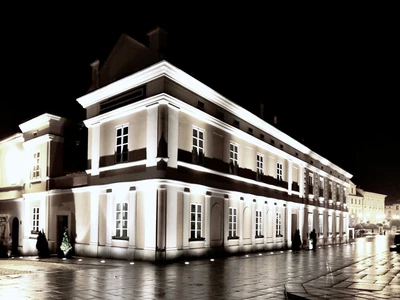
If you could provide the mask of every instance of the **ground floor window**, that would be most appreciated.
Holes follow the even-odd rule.
[[[282,223],[281,212],[276,212],[276,237],[282,237]]]
[[[39,207],[33,207],[32,220],[32,233],[38,233],[39,231]]]
[[[128,229],[127,224],[128,226],[128,203],[124,202],[125,203],[117,203],[116,206],[116,236],[114,237],[121,238],[127,238],[128,236]]]
[[[193,203],[191,205],[191,239],[200,239],[201,237],[201,233],[202,225],[201,227],[202,217],[202,213],[201,208],[202,208],[201,204],[197,204]]]

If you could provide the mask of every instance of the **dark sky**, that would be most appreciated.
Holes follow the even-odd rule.
[[[168,60],[229,99],[257,113],[260,102],[264,103],[266,120],[272,123],[272,116],[278,115],[278,128],[353,175],[352,181],[364,190],[388,195],[388,200],[400,199],[400,166],[399,75],[398,21],[388,14],[390,8],[383,10],[373,7],[366,11],[356,7],[328,13],[323,9],[317,14],[304,8],[272,9],[237,7],[234,12],[223,10],[217,11],[194,6],[189,9],[160,7],[155,4],[151,9],[140,6],[111,8],[96,7],[85,10],[70,7],[54,9],[52,13],[38,12],[27,17],[16,14],[13,20],[15,26],[2,26],[3,48],[3,95],[0,113],[0,139],[19,131],[18,125],[26,120],[46,112],[70,118],[84,119],[86,113],[76,101],[89,87],[91,74],[90,63],[98,58],[103,61],[121,34],[126,33],[146,43],[146,33],[158,25],[168,31]]]

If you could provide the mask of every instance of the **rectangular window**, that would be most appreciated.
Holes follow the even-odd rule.
[[[323,214],[319,214],[319,234],[322,235],[323,233]]]
[[[262,236],[262,212],[261,210],[257,210],[256,213],[256,237],[258,237]]]
[[[33,156],[33,162],[32,175],[32,179],[39,179],[40,177],[40,152],[35,152]]]
[[[128,226],[127,228],[128,222],[128,203],[124,202],[122,203],[117,203],[116,206],[116,237],[128,237],[127,232],[128,234]]]
[[[233,207],[229,207],[229,237],[236,237],[237,235],[237,209]]]
[[[193,137],[192,139],[193,147],[192,149],[199,155],[203,154],[204,152],[204,130],[203,130],[199,128],[193,127]]]
[[[308,180],[309,194],[313,194],[313,189],[314,181],[313,174],[309,173]]]
[[[201,208],[202,210],[201,204],[197,204],[193,203],[192,205],[191,203],[191,238],[194,239],[201,239],[201,233],[202,213]]]
[[[281,162],[277,162],[277,178],[280,182],[281,181],[283,180],[283,166]]]
[[[116,146],[115,151],[116,159],[116,163],[127,162],[128,160],[128,125],[126,124],[121,126],[116,127]]]
[[[230,145],[230,163],[232,163],[234,165],[238,165],[238,144],[231,142]]]
[[[310,213],[309,211],[308,216],[308,232],[310,233],[313,229],[313,213]]]
[[[257,153],[256,161],[257,165],[256,168],[257,166],[257,173],[259,174],[263,174],[263,167],[264,155],[259,153]]]
[[[32,220],[32,232],[39,232],[39,207],[33,207]]]
[[[328,215],[328,234],[332,234],[332,215]]]
[[[282,225],[281,212],[276,212],[276,237],[282,237]]]
[[[336,216],[336,234],[339,234],[340,232],[340,220],[339,216]]]

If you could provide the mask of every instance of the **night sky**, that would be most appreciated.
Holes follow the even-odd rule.
[[[121,34],[125,33],[145,43],[147,32],[158,26],[168,31],[168,45],[167,60],[231,100],[257,114],[260,103],[264,103],[265,120],[272,124],[273,116],[278,116],[277,127],[314,151],[353,175],[352,181],[364,190],[388,195],[389,202],[400,198],[400,128],[398,103],[399,99],[399,59],[398,32],[392,17],[372,8],[368,12],[352,9],[345,13],[327,14],[298,13],[297,9],[260,11],[256,8],[236,8],[235,12],[209,10],[193,7],[187,11],[199,13],[190,16],[175,8],[153,7],[154,11],[141,7],[122,7],[117,9],[99,7],[86,10],[56,9],[52,15],[42,12],[29,17],[15,16],[14,23],[24,26],[2,28],[3,46],[3,93],[0,114],[0,140],[20,131],[18,125],[31,118],[46,112],[73,119],[84,120],[85,112],[75,99],[85,94],[90,85],[91,75],[90,63],[97,59],[103,62]]]

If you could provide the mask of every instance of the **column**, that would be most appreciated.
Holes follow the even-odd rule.
[[[135,248],[136,244],[136,226],[135,228],[136,220],[136,197],[137,193],[136,192],[135,187],[131,187],[129,191],[128,199],[129,213],[128,219],[129,225],[128,223],[129,233],[129,241],[128,248]]]
[[[91,133],[90,148],[89,148],[91,152],[91,168],[92,172],[91,174],[92,176],[99,175],[99,171],[100,151],[100,141],[101,137],[100,130],[100,123],[95,123],[90,129]]]
[[[189,201],[190,191],[188,188],[185,188],[183,195],[183,231],[182,229],[183,236],[182,241],[183,249],[188,249],[189,247],[189,230],[190,210],[190,205]]]
[[[256,203],[257,205],[255,198],[251,203],[251,239],[252,245],[255,245],[255,231],[256,223],[255,225],[256,207]]]
[[[304,168],[303,166],[299,166],[299,185],[300,197],[304,197],[305,196],[304,193],[304,176],[305,176],[304,172]]]
[[[244,218],[243,214],[244,210],[243,211],[244,203],[244,198],[242,197],[241,196],[238,204],[239,207],[237,213],[238,214],[237,227],[239,238],[239,245],[242,246],[243,244],[243,234]],[[228,206],[229,208],[229,205]]]
[[[146,167],[156,166],[157,162],[156,160],[157,154],[158,138],[157,132],[158,116],[158,103],[146,107],[147,111],[147,119],[146,117],[147,126],[146,139],[147,137],[146,146],[146,154],[147,160]]]
[[[168,167],[170,167],[177,168],[178,152],[179,127],[178,123],[179,119],[179,108],[169,103],[168,108],[168,137],[167,141],[168,145]],[[207,239],[206,242],[207,244]]]
[[[205,213],[204,217],[205,229],[205,247],[209,247],[210,245],[210,204],[211,192],[207,192],[205,196]]]
[[[98,246],[99,232],[99,195],[98,190],[93,190],[91,191],[90,200],[90,245],[93,246]]]
[[[293,169],[292,164],[293,164],[291,160],[288,160],[288,181],[287,179],[288,183],[288,194],[291,195],[292,193],[292,189],[293,173],[292,175]]]
[[[106,246],[111,246],[112,242],[112,235],[114,231],[115,224],[115,216],[114,218],[115,212],[115,208],[113,204],[113,194],[111,190],[107,192],[107,211],[106,230]]]

